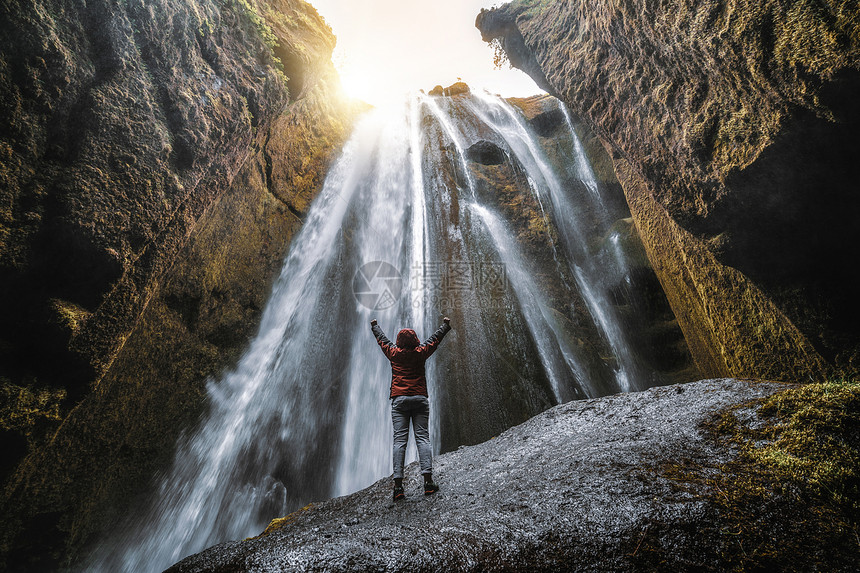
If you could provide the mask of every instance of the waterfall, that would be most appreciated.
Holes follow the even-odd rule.
[[[474,203],[468,206],[481,218],[506,265],[507,274],[512,286],[518,297],[521,308],[533,337],[539,341],[537,345],[541,361],[551,380],[556,400],[560,403],[570,399],[569,393],[563,385],[565,367],[579,380],[587,380],[587,376],[574,349],[570,346],[560,332],[561,328],[548,309],[549,306],[532,278],[533,273],[526,268],[525,259],[517,248],[515,239],[510,235],[502,221],[485,207]],[[586,394],[590,397],[594,395],[593,389],[587,387]],[[564,359],[563,364],[558,361],[559,354]]]
[[[595,252],[588,245],[589,236],[609,230],[611,221],[601,201],[601,190],[566,114],[572,151],[564,159],[586,192],[566,186],[520,113],[504,100],[480,93],[454,100],[416,94],[400,108],[372,110],[359,121],[329,173],[289,251],[264,310],[259,330],[235,368],[208,382],[208,412],[180,442],[172,465],[158,479],[159,486],[147,507],[99,546],[86,566],[95,571],[160,571],[184,557],[215,543],[258,534],[270,520],[311,502],[362,488],[391,473],[390,368],[370,332],[369,321],[375,317],[392,340],[400,328],[413,327],[425,340],[448,314],[454,328],[428,363],[432,439],[436,452],[486,439],[558,402],[641,387],[638,366],[622,323],[612,307],[609,292],[627,273],[616,240],[611,253]],[[481,139],[493,140],[506,153],[505,173],[524,182],[522,201],[533,201],[549,242],[520,245],[524,226],[507,219],[502,205],[487,197],[485,175],[467,159],[467,147]],[[584,211],[597,214],[597,222],[583,220]],[[568,303],[582,299],[584,308]]]
[[[618,360],[616,378],[620,391],[641,389],[639,367],[619,317],[615,315],[608,297],[608,288],[618,276],[626,274],[624,259],[614,259],[615,264],[607,268],[604,259],[588,251],[583,230],[586,225],[580,214],[586,212],[594,212],[604,225],[608,227],[607,213],[601,199],[594,175],[571,123],[567,110],[559,103],[572,136],[575,151],[573,161],[579,170],[579,179],[588,190],[589,194],[571,194],[565,192],[556,173],[550,166],[534,137],[524,125],[524,121],[504,99],[481,92],[470,105],[477,115],[503,138],[528,172],[532,181],[537,183],[532,189],[540,196],[549,195],[554,221],[558,229],[571,264],[571,269],[592,316]]]

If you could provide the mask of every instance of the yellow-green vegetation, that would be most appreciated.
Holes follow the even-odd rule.
[[[325,90],[314,88],[303,99],[293,104],[291,115],[284,115],[277,120],[274,131],[278,134],[268,140],[265,151],[267,184],[269,191],[296,213],[305,213],[322,183],[334,150],[346,139],[351,123],[351,118],[364,109],[362,106],[340,100],[333,88]],[[326,82],[334,80],[329,77]]]
[[[60,327],[74,333],[78,332],[85,321],[92,314],[74,303],[58,299],[50,299],[51,307],[54,313],[54,319]]]
[[[556,0],[516,0],[510,4],[512,4],[524,10],[525,14],[530,15],[535,15]]]
[[[505,217],[511,222],[520,242],[535,251],[550,251],[553,244],[558,241],[557,232],[549,223],[536,199],[529,190],[528,184],[521,173],[514,169],[507,163],[496,165],[483,165],[473,162],[469,165],[478,192],[485,195],[499,206]],[[528,100],[517,100],[513,103],[523,105]]]
[[[512,69],[513,67],[505,51],[500,38],[494,38],[488,43],[493,51],[493,59],[494,69],[500,70],[506,68]]]
[[[62,420],[61,415],[61,404],[67,395],[65,389],[45,388],[41,389],[25,386],[19,386],[12,384],[6,379],[0,379],[0,430],[17,432],[26,437],[30,438],[35,427],[42,423],[58,423]]]
[[[231,0],[244,12],[270,50],[270,54],[275,70],[284,84],[286,85],[288,80],[284,72],[284,66],[282,60],[276,55],[275,51],[280,45],[277,37],[265,19],[258,10],[256,4],[256,0],[252,0],[253,4],[248,0]]]
[[[717,475],[704,481],[712,490],[710,498],[720,513],[723,558],[736,571],[763,570],[835,570],[844,566],[843,559],[860,556],[860,382],[837,380],[800,386],[780,392],[755,403],[739,406],[722,413],[708,428],[720,439],[738,449],[737,457],[720,468]]]
[[[846,432],[860,433],[860,383],[840,380],[818,384],[813,384],[778,394],[763,403],[759,414],[775,421],[775,425],[759,431],[749,431],[743,444],[749,457],[765,466],[774,474],[795,482],[802,482],[817,494],[829,498],[840,505],[846,504],[854,510],[860,509],[858,494],[860,459],[856,441],[860,435],[846,436]],[[758,448],[752,446],[752,440],[769,439],[773,441]],[[848,442],[854,437],[855,443]]]
[[[558,242],[557,232],[549,223],[548,219],[540,210],[533,196],[526,193],[522,188],[509,184],[497,188],[499,202],[507,216],[514,220],[518,229],[517,236],[520,241],[526,243],[535,248],[551,249],[551,245]]]
[[[254,539],[268,535],[273,532],[282,528],[297,518],[302,514],[312,509],[314,505],[311,503],[298,510],[291,513],[284,517],[273,519],[263,532],[259,535],[249,539]]]

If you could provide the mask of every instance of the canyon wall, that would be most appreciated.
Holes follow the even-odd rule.
[[[860,228],[852,220],[860,202],[856,189],[860,166],[860,150],[855,137],[860,120],[856,96],[860,87],[860,9],[856,2],[705,2],[667,3],[650,0],[617,0],[599,3],[522,0],[480,13],[476,23],[486,41],[495,43],[512,64],[530,74],[542,88],[561,99],[600,138],[610,154],[647,253],[664,288],[700,371],[707,375],[730,375],[806,381],[829,375],[854,376],[860,366],[860,305],[854,290],[860,276],[856,263]]]
[[[321,184],[330,159],[348,134],[357,107],[343,99],[330,57],[336,39],[314,8],[300,0],[202,0],[141,2],[57,1],[3,4],[0,38],[0,112],[4,129],[0,142],[0,314],[1,431],[8,453],[1,467],[5,483],[0,551],[9,570],[46,570],[68,562],[106,525],[113,522],[147,491],[152,474],[170,460],[179,432],[200,414],[206,379],[234,361],[255,329],[259,315],[291,238]]]

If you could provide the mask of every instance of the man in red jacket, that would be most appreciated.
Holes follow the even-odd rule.
[[[408,438],[410,421],[412,425],[419,456],[421,471],[424,478],[424,494],[428,495],[437,492],[439,488],[432,480],[432,453],[429,434],[429,402],[425,374],[425,361],[434,353],[445,334],[451,329],[449,317],[445,317],[442,325],[427,341],[420,345],[415,331],[411,329],[403,329],[398,332],[396,345],[391,343],[375,320],[371,320],[372,331],[383,352],[391,363],[392,377],[390,396],[392,403],[392,419],[394,434],[393,454],[394,500],[398,501],[405,497],[403,487],[403,469]]]

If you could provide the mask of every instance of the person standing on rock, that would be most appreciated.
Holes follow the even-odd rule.
[[[371,320],[371,328],[383,352],[391,363],[392,375],[390,394],[394,441],[393,448],[394,488],[393,497],[395,502],[405,497],[403,486],[403,473],[410,422],[411,421],[419,456],[421,471],[424,478],[424,495],[431,495],[439,490],[432,478],[432,452],[429,434],[429,402],[425,374],[425,361],[432,355],[447,332],[451,330],[449,317],[444,317],[442,326],[426,341],[419,345],[419,339],[413,329],[403,329],[399,331],[395,345],[388,339],[375,319]]]

